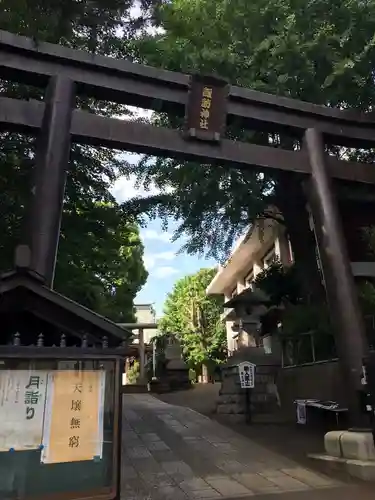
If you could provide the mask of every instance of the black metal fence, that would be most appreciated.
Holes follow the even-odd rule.
[[[337,359],[337,355],[334,336],[329,334],[323,334],[312,331],[289,337],[284,335],[281,340],[282,350],[282,367],[286,367],[298,366],[334,360]],[[370,351],[375,351],[375,316],[369,315],[364,317],[365,321]]]
[[[281,339],[282,349],[282,366],[287,367],[298,366],[336,359],[337,357],[334,339],[332,335],[324,334],[319,334],[315,332],[309,332],[291,337],[285,337]]]

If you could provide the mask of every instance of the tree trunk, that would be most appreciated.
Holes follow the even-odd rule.
[[[301,280],[302,290],[308,302],[321,302],[325,295],[321,277],[317,263],[317,257],[315,237],[309,223],[309,215],[306,206],[306,199],[302,189],[302,179],[299,175],[291,173],[280,172],[277,178],[275,189],[275,202],[278,208],[282,213],[294,256],[296,268]]]

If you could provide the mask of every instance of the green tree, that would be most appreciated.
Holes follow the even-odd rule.
[[[303,295],[300,283],[296,274],[296,270],[294,265],[286,267],[282,265],[280,261],[275,261],[269,266],[261,271],[256,277],[254,281],[254,285],[265,293],[269,297],[271,305],[275,306],[279,306],[283,304],[298,304],[301,302]]]
[[[159,323],[159,329],[162,334],[175,334],[182,346],[186,361],[194,368],[203,365],[215,364],[225,359],[226,349],[226,340],[225,329],[220,319],[223,302],[222,298],[206,296],[206,289],[216,273],[215,269],[202,269],[195,274],[184,277],[176,282],[172,291],[167,297],[164,308],[164,314]]]
[[[137,225],[127,221],[116,204],[92,204],[84,210],[73,214],[66,209],[64,216],[56,272],[55,287],[58,291],[117,322],[129,322],[134,321],[133,306],[133,299],[147,279],[147,274],[143,262],[143,246],[140,239]],[[79,246],[81,251],[76,252]]]
[[[227,79],[230,83],[265,92],[343,108],[370,109],[374,102],[373,67],[375,39],[375,1],[335,0],[328,5],[324,0],[311,1],[307,0],[173,0],[159,9],[158,19],[165,32],[157,35],[145,35],[138,43],[139,59],[145,63],[176,71],[214,73]],[[162,194],[135,200],[129,204],[129,210],[154,216],[161,216],[167,221],[171,217],[182,221],[175,234],[176,239],[183,233],[189,237],[185,249],[191,253],[206,252],[216,258],[223,258],[232,246],[234,239],[270,205],[276,205],[282,213],[291,240],[296,261],[302,264],[306,291],[321,288],[316,263],[313,238],[309,229],[305,198],[301,189],[301,177],[288,173],[264,171],[239,170],[230,165],[203,165],[188,161],[144,158],[132,171],[147,188],[152,181],[159,187]],[[239,126],[233,126],[227,132],[227,137],[287,148],[297,147],[298,143],[295,138],[245,131]],[[158,115],[153,119],[156,124],[180,126],[182,122],[171,117]]]
[[[133,299],[148,277],[142,261],[143,247],[140,241],[138,229],[133,218],[126,215],[110,193],[113,182],[126,170],[126,164],[116,151],[73,144],[72,148],[66,188],[55,284],[55,288],[69,297],[117,321],[131,321],[133,317]],[[3,0],[0,28],[19,34],[33,37],[36,44],[42,41],[48,41],[111,56],[124,57],[128,51],[128,43],[146,10],[153,2],[143,2],[144,12],[138,19],[130,19],[130,10],[135,2],[120,0],[98,0],[90,2],[78,2],[74,0],[37,0],[30,2],[23,0]],[[5,235],[0,242],[0,269],[12,268],[14,247],[24,238],[26,217],[29,200],[35,145],[35,140],[21,134],[0,133],[0,214],[0,232]],[[42,91],[38,89],[3,81],[0,85],[0,92],[4,95],[22,99],[42,99]],[[129,112],[125,107],[96,102],[91,99],[80,99],[78,103],[81,108],[106,115]]]
[[[164,2],[161,0],[94,0],[88,1],[66,0],[36,0],[32,2],[28,0],[2,0],[2,14],[0,22],[1,29],[22,35],[33,37],[36,43],[44,41],[66,45],[105,55],[118,56],[130,56],[126,41],[133,39],[137,30],[147,27],[152,20],[154,9]],[[131,12],[136,6],[136,16]]]

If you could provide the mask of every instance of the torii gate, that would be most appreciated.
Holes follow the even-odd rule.
[[[375,183],[375,169],[372,165],[342,161],[324,154],[324,144],[327,139],[339,145],[369,147],[375,144],[375,120],[373,115],[339,110],[266,94],[226,84],[214,78],[197,78],[91,54],[47,43],[35,44],[34,40],[0,31],[0,78],[47,88],[44,102],[0,98],[0,122],[2,129],[40,135],[41,140],[37,153],[30,241],[31,253],[30,267],[44,277],[47,285],[52,286],[59,235],[62,206],[70,140],[162,156],[188,158],[204,162],[228,162],[241,168],[276,169],[304,174],[306,192],[313,217],[319,252],[321,256],[331,314],[336,326],[336,341],[345,376],[352,427],[366,427],[357,398],[366,346],[364,325],[360,314],[347,251],[344,240],[336,201],[332,193],[331,177],[370,184]],[[186,133],[108,118],[73,109],[73,101],[76,94],[182,115],[186,112]],[[298,152],[222,139],[224,126],[234,121],[245,127],[273,132],[289,132],[304,140],[304,147]]]
[[[118,326],[132,331],[137,330],[138,332],[138,353],[139,357],[140,369],[139,377],[141,383],[146,383],[146,375],[145,371],[146,361],[146,353],[151,350],[147,348],[144,338],[144,330],[150,329],[154,330],[157,329],[157,323],[118,323]],[[153,373],[155,377],[155,347],[156,346],[152,345],[152,353]],[[124,370],[127,371],[127,365]],[[125,363],[126,365],[127,361],[126,359]]]

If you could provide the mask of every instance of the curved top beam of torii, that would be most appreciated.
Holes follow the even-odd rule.
[[[2,77],[44,86],[51,75],[61,73],[78,83],[78,92],[107,100],[156,110],[167,109],[183,116],[189,87],[189,75],[142,65],[128,61],[115,59],[44,42],[36,44],[34,40],[0,30],[0,76]],[[324,133],[335,138],[337,144],[341,141],[347,145],[360,140],[375,144],[375,115],[371,113],[362,113],[354,111],[337,109],[260,92],[232,85],[229,92],[228,115],[229,119],[241,119],[265,125],[268,130],[272,128],[280,129],[287,128],[303,131],[316,126]]]
[[[140,65],[124,60],[118,60],[43,42],[37,44],[31,39],[0,30],[0,78],[8,79],[45,87],[52,76],[58,75],[76,82],[76,93],[144,108],[166,111],[183,116],[188,100],[190,79],[188,75]],[[231,163],[240,167],[271,168],[310,174],[309,160],[306,151],[294,151],[222,139],[219,144],[185,140],[179,131],[142,124],[98,116],[74,109],[72,120],[71,134],[74,141],[169,157],[177,156],[203,162]],[[338,145],[368,147],[375,146],[375,116],[371,113],[345,111],[254,91],[230,85],[227,100],[227,122],[240,121],[247,128],[274,131],[287,131],[300,138],[308,128],[315,128],[322,132],[327,141]],[[41,125],[44,109],[44,103],[8,99],[3,97],[0,101],[0,129],[23,131],[35,134]],[[351,163],[328,156],[327,164],[331,176],[347,180],[371,183],[375,183],[375,170],[371,164]]]

